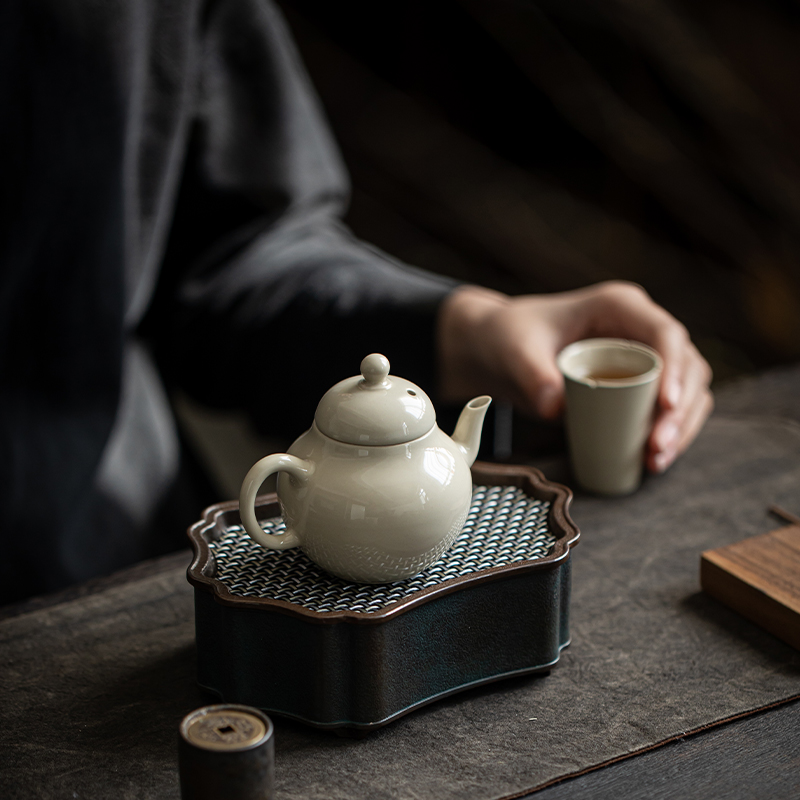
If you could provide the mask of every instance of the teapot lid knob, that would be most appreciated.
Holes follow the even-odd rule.
[[[371,386],[378,386],[384,383],[390,371],[390,364],[388,359],[382,354],[374,353],[365,357],[361,362],[360,371],[366,383]]]
[[[405,379],[389,374],[390,362],[383,354],[373,353],[363,359],[360,366],[361,374],[344,379],[329,389],[319,402],[315,416],[315,424],[321,433],[341,443],[356,444],[362,447],[392,445],[413,441],[434,429],[436,416],[431,401],[419,386]]]

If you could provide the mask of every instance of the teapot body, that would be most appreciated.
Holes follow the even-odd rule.
[[[298,534],[300,548],[319,566],[345,580],[364,583],[382,583],[402,580],[416,575],[441,557],[459,534],[471,505],[472,487],[470,467],[456,444],[435,425],[427,434],[408,442],[387,446],[364,446],[340,442],[323,435],[315,424],[288,449],[290,455],[314,464],[313,474],[303,481],[286,472],[278,476],[278,495],[286,525]]]
[[[259,460],[245,476],[240,494],[240,512],[244,529],[259,545],[276,551],[299,547],[320,567],[350,582],[383,583],[403,580],[416,575],[441,557],[459,534],[469,511],[472,492],[470,467],[478,452],[484,417],[492,398],[486,396],[475,397],[463,407],[451,439],[438,428],[430,399],[416,384],[389,374],[389,360],[375,352],[362,360],[361,375],[344,379],[327,391],[318,404],[312,427],[296,440],[286,453],[274,453]],[[286,528],[282,535],[266,533],[260,526],[254,511],[257,492],[266,477],[278,472],[278,495]]]

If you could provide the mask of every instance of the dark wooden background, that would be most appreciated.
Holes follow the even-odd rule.
[[[565,290],[612,277],[636,281],[686,324],[720,380],[794,360],[800,355],[800,109],[800,4],[793,0],[505,0],[406,0],[402,3],[349,0],[280,0],[341,146],[355,186],[348,222],[360,236],[413,264],[515,293]]]

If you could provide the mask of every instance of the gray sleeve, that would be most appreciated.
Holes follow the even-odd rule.
[[[283,425],[308,425],[318,397],[334,382],[357,372],[360,361],[368,352],[381,351],[392,361],[392,370],[434,391],[434,323],[438,305],[455,284],[448,280],[404,265],[356,239],[341,222],[349,191],[346,173],[313,91],[277,10],[264,0],[225,0],[211,5],[202,42],[198,112],[194,128],[158,305],[159,353],[169,375],[198,399],[215,405],[247,408],[264,429],[279,415]]]

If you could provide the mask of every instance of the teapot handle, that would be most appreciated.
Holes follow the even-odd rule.
[[[258,490],[266,478],[273,473],[284,471],[304,484],[314,471],[314,464],[292,455],[280,453],[266,456],[254,464],[245,477],[240,493],[240,516],[245,529],[252,539],[265,548],[276,550],[285,550],[302,544],[296,532],[288,528],[284,534],[277,535],[264,532],[257,520],[255,513],[255,501]]]

